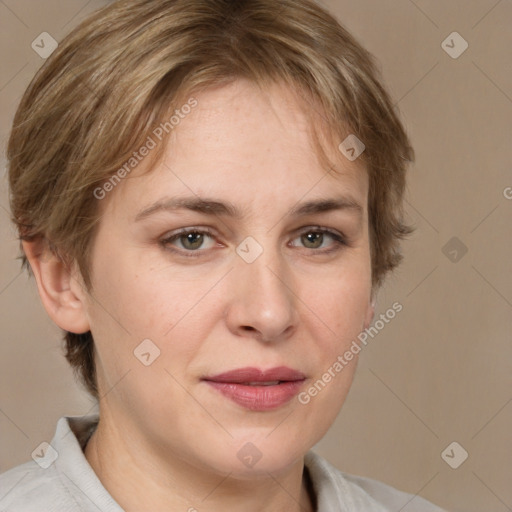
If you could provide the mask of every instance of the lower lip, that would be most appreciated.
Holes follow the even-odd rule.
[[[275,409],[283,405],[292,399],[299,392],[304,380],[284,382],[276,385],[260,386],[253,386],[241,384],[206,381],[206,382],[227,397],[236,403],[250,410],[257,411],[263,411]]]

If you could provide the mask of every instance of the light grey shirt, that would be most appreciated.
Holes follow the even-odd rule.
[[[0,512],[124,512],[103,486],[85,457],[83,450],[98,421],[97,415],[82,417],[63,417],[58,421],[55,434],[51,442],[33,453],[33,460],[15,467],[0,475]],[[305,457],[305,465],[316,499],[316,512],[446,512],[418,496],[405,493],[378,481],[341,472],[316,453],[309,451]]]

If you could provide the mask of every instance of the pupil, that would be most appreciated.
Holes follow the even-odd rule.
[[[321,241],[321,237],[324,235],[321,233],[309,233],[305,235],[305,236],[308,243],[312,242],[313,244],[320,239]]]
[[[191,248],[196,248],[200,246],[202,241],[201,236],[202,238],[202,234],[198,233],[190,233],[186,235],[187,243],[187,244],[191,243],[193,247]]]

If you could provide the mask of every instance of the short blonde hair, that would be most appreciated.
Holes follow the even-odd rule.
[[[359,157],[370,178],[368,204],[373,289],[380,287],[385,275],[402,261],[398,242],[413,230],[403,222],[403,199],[406,167],[415,155],[389,96],[383,86],[373,57],[325,10],[311,0],[120,0],[95,12],[63,40],[35,76],[24,94],[15,116],[7,150],[12,218],[22,240],[43,239],[68,265],[75,261],[90,291],[90,253],[100,215],[98,192],[132,159],[134,150],[145,145],[155,128],[169,122],[170,111],[181,106],[193,92],[245,77],[261,86],[271,82],[283,83],[319,105],[324,127],[331,140],[339,143],[350,133],[365,143],[365,150]],[[66,332],[67,358],[91,394],[98,397],[91,332],[79,334]],[[148,158],[158,160],[165,146],[161,144]],[[31,271],[22,250],[22,266]],[[165,142],[168,130],[160,138]]]

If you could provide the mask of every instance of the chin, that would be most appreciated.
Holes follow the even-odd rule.
[[[274,439],[267,432],[257,432],[252,435],[246,432],[244,436],[231,439],[227,448],[222,450],[216,462],[217,470],[226,473],[231,473],[231,477],[246,480],[258,478],[268,478],[269,474],[276,475],[281,472],[285,472],[300,461],[309,449],[304,443],[304,438],[294,443],[290,443],[290,438],[286,439],[277,435]]]

